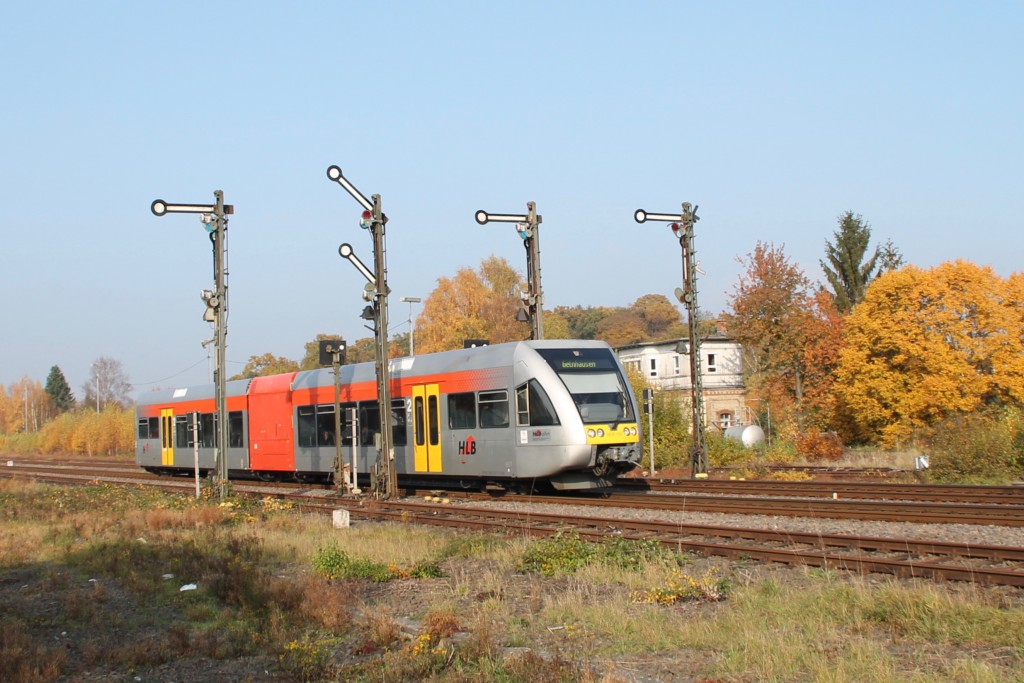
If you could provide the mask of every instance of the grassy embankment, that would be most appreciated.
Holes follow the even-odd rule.
[[[280,680],[395,681],[624,681],[639,671],[661,679],[671,670],[678,680],[839,681],[999,681],[1024,679],[1024,614],[1017,591],[860,578],[846,574],[722,562],[667,552],[648,544],[624,542],[592,547],[569,535],[552,541],[459,533],[398,525],[361,524],[347,530],[333,530],[328,520],[298,514],[271,501],[199,502],[140,489],[55,487],[0,480],[0,679],[11,682],[48,681],[108,671],[137,673],[145,679],[202,680],[205,671],[236,679],[269,670]]]

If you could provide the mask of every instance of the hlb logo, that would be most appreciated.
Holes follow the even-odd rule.
[[[476,455],[476,440],[471,436],[464,441],[459,441],[459,455]]]

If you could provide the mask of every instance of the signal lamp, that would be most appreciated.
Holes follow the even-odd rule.
[[[372,225],[372,212],[368,210],[364,210],[361,215],[360,226],[364,229],[369,229]]]

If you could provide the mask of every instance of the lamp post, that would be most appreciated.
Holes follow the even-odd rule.
[[[414,321],[412,315],[412,310],[413,304],[421,303],[421,298],[415,297],[401,297],[400,301],[409,303],[409,323],[410,327],[409,338],[409,356],[415,356],[414,347]]]

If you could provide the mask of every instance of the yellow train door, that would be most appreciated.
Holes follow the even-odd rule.
[[[174,423],[174,414],[173,409],[161,409],[161,424],[162,446],[161,453],[163,466],[173,466],[174,462],[174,441],[173,437]]]
[[[439,384],[434,384],[412,386],[414,441],[414,466],[416,472],[442,473],[442,462],[440,434]]]

